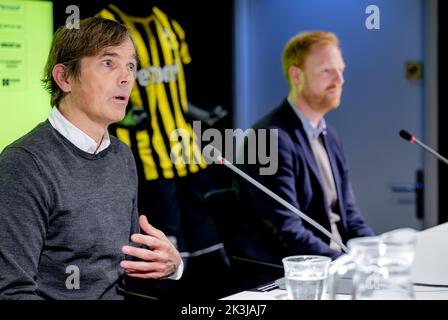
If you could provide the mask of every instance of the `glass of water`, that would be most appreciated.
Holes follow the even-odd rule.
[[[328,274],[331,258],[323,256],[311,255],[298,255],[283,258],[282,260],[285,272],[285,279],[289,300],[321,300]]]

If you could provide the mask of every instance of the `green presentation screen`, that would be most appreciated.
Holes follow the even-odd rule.
[[[41,1],[0,0],[0,152],[9,144],[28,132],[38,124],[47,118],[50,110],[50,98],[43,88],[40,81],[50,46],[53,33],[53,19],[52,2]]]

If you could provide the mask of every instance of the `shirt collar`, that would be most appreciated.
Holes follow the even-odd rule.
[[[98,153],[107,148],[110,144],[110,138],[107,130],[99,146],[93,139],[69,121],[61,114],[57,107],[53,107],[48,118],[49,121],[52,126],[56,130],[78,148],[85,152],[92,154]]]
[[[327,128],[325,119],[323,117],[317,126],[316,128],[295,105],[294,107],[294,105],[288,97],[288,102],[290,106],[301,121],[306,132],[308,137],[311,139],[317,139],[321,133],[327,134],[326,133],[326,128]]]

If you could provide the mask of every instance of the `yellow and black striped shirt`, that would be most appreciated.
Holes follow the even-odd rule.
[[[138,166],[142,171],[146,180],[167,179],[182,177],[206,167],[205,163],[196,141],[192,126],[186,121],[185,116],[187,109],[187,99],[185,78],[183,65],[190,63],[191,59],[182,27],[156,7],[152,7],[152,14],[147,17],[135,17],[127,15],[114,5],[110,4],[98,14],[98,16],[123,23],[130,29],[136,48],[139,64],[136,75],[136,81],[130,96],[130,107],[134,110],[140,109],[148,115],[147,124],[143,127],[118,126],[114,128],[115,134],[133,150]],[[181,149],[179,141],[183,144]]]

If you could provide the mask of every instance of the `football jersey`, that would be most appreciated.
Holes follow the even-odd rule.
[[[168,179],[185,176],[205,168],[206,164],[196,141],[195,134],[190,123],[186,122],[187,103],[186,84],[184,72],[184,65],[190,63],[191,59],[185,37],[184,31],[180,25],[156,7],[152,7],[152,15],[145,17],[138,17],[127,15],[112,3],[98,13],[100,17],[117,21],[126,25],[131,32],[134,41],[139,62],[136,73],[135,83],[132,90],[125,120],[111,127],[111,132],[132,149],[137,162],[137,166],[147,180]],[[142,116],[139,125],[131,125],[126,121],[131,114]]]

